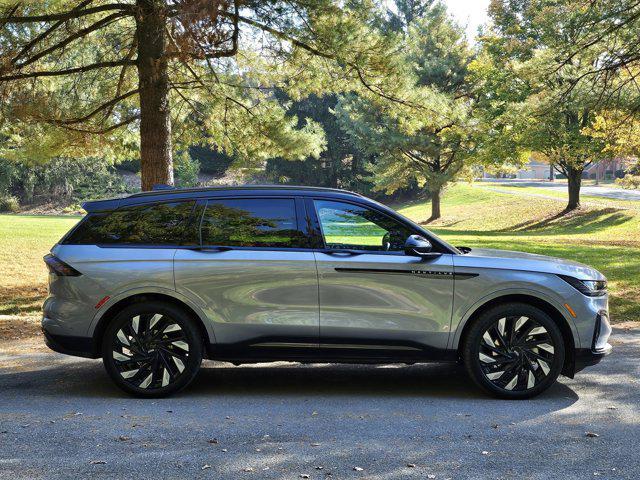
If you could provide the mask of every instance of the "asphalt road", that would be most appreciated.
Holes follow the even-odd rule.
[[[628,190],[614,187],[610,187],[605,184],[597,186],[589,185],[583,185],[580,190],[582,195],[584,195],[621,200],[640,201],[640,190]],[[490,183],[497,186],[520,187],[533,187],[546,189],[552,191],[559,191],[566,192],[567,186],[566,182],[560,182],[516,180],[490,179],[484,179],[483,182]]]
[[[209,362],[189,390],[172,398],[152,401],[129,398],[111,385],[99,361],[75,359],[37,349],[32,353],[22,353],[20,343],[0,348],[0,478],[92,478],[323,479],[391,479],[410,478],[461,479],[640,478],[640,363],[640,330],[624,333],[617,329],[613,338],[615,350],[610,357],[571,380],[566,378],[540,397],[531,401],[510,402],[491,399],[478,392],[457,366],[438,365],[416,366],[357,366],[277,364],[258,367],[235,367]]]

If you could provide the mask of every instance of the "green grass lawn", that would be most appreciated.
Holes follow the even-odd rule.
[[[62,216],[38,216],[0,215],[0,315],[28,314],[37,312],[40,308],[47,291],[46,283],[47,279],[47,270],[42,258],[59,239],[78,221],[80,217]]]
[[[443,219],[428,225],[429,229],[454,245],[518,250],[573,259],[593,266],[603,272],[610,281],[612,319],[617,322],[640,320],[640,202],[614,201],[592,197],[584,208],[574,214],[562,215],[564,204],[561,197],[557,200],[530,195],[537,192],[523,191],[517,195],[494,192],[481,185],[457,184],[448,189],[443,198]],[[41,259],[57,240],[78,221],[78,217],[61,217],[0,215],[0,315],[23,315],[36,314],[46,293],[46,269]],[[422,200],[392,206],[417,222],[423,222],[430,216],[430,205]]]

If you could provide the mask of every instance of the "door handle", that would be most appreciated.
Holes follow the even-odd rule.
[[[206,253],[219,253],[232,250],[234,249],[232,247],[220,246],[211,246],[209,247],[195,247],[191,250],[194,250]]]
[[[356,255],[360,255],[363,253],[362,252],[354,250],[346,249],[329,249],[331,250],[326,250],[321,253],[324,253],[330,255],[351,256]]]

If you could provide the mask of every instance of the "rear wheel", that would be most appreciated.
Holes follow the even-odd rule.
[[[168,303],[139,303],[127,307],[117,314],[108,326],[103,337],[102,350],[105,368],[117,386],[129,393],[144,397],[159,397],[172,394],[188,385],[193,379],[199,370],[202,358],[202,341],[197,327],[191,318],[182,310]]]
[[[492,308],[475,320],[466,337],[463,347],[463,358],[467,371],[476,383],[486,391],[501,398],[516,399],[529,398],[539,394],[551,386],[556,380],[562,369],[565,355],[564,344],[560,330],[553,320],[543,311],[530,305],[511,303]]]

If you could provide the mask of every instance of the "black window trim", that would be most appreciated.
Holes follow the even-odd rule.
[[[410,230],[428,238],[436,248],[444,254],[456,254],[448,249],[435,238],[422,229],[416,230],[416,226],[408,222],[402,217],[398,217],[375,205],[340,196],[328,195],[301,195],[291,192],[290,194],[276,195],[263,195],[252,193],[245,193],[238,195],[203,195],[184,198],[140,199],[142,201],[119,206],[115,209],[96,212],[88,212],[58,243],[63,244],[72,233],[83,223],[86,218],[95,214],[113,212],[121,209],[152,204],[188,202],[195,202],[191,214],[192,228],[197,228],[197,238],[200,245],[191,245],[169,244],[164,245],[144,244],[86,244],[98,246],[100,248],[136,248],[159,249],[180,249],[195,250],[210,247],[223,247],[230,250],[282,251],[332,253],[336,249],[330,249],[326,247],[315,210],[314,200],[325,200],[350,204],[364,208],[371,209],[400,223]],[[250,247],[202,245],[201,226],[207,202],[211,200],[238,199],[261,199],[293,199],[295,203],[297,227],[309,244],[309,248],[297,247]],[[354,253],[365,254],[404,256],[404,252],[393,252],[370,250],[353,250]]]
[[[246,246],[204,244],[202,240],[202,224],[206,211],[206,207],[210,201],[250,199],[261,200],[279,199],[286,200],[293,200],[294,204],[296,225],[296,230],[301,233],[306,242],[311,242],[310,237],[306,227],[305,214],[303,202],[303,197],[292,195],[265,196],[259,195],[245,195],[235,196],[209,196],[199,199],[198,203],[203,205],[198,224],[198,233],[200,245],[196,247],[186,247],[189,249],[196,250],[221,248],[226,250],[265,251],[309,252],[313,252],[314,248],[296,247],[280,247]]]
[[[443,250],[447,254],[451,253],[442,248],[439,242],[434,242],[432,237],[425,232],[417,230],[414,226],[407,222],[402,218],[390,214],[377,206],[359,202],[349,199],[337,198],[329,196],[307,196],[305,201],[307,214],[310,218],[314,228],[315,241],[317,246],[314,251],[320,253],[335,253],[336,249],[327,248],[320,222],[318,218],[315,206],[315,200],[323,200],[354,205],[363,208],[372,210],[384,216],[401,224],[414,233],[428,238],[439,250]],[[355,254],[383,255],[392,256],[406,256],[403,251],[364,250],[357,249],[348,249]]]

